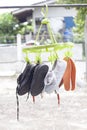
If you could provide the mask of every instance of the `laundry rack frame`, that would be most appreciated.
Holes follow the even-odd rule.
[[[27,59],[26,62],[27,60],[29,63],[30,59],[29,62],[28,60],[28,53],[38,53],[39,54],[38,57],[39,61],[40,59],[40,55],[42,52],[46,52],[44,53],[49,52],[51,53],[49,54],[51,54],[49,58],[51,62],[55,61],[58,57],[57,51],[62,50],[66,48],[70,48],[69,49],[73,47],[73,44],[69,43],[71,42],[67,43],[58,43],[54,35],[53,31],[51,27],[50,22],[47,15],[48,15],[48,5],[45,6],[45,7],[41,9],[41,13],[43,17],[43,19],[42,20],[36,36],[34,46],[28,46],[27,48],[27,46],[23,48],[23,53],[27,54],[26,55],[25,59]],[[51,44],[37,45],[36,46],[36,42],[39,42],[39,38],[41,29],[43,25],[47,26],[47,30],[51,41]],[[52,53],[54,53],[53,55],[52,57]]]

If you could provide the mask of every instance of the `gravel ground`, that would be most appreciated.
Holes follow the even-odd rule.
[[[17,112],[16,111],[17,106],[16,105],[16,98],[15,91],[17,84],[16,82],[17,76],[12,76],[14,77],[0,77],[0,83],[1,81],[0,88],[0,130],[87,130],[87,88],[86,86],[78,87],[77,85],[75,91],[65,91],[63,85],[60,89],[60,105],[58,105],[56,95],[57,94],[53,93],[49,95],[45,93],[44,94],[42,99],[40,95],[36,97],[35,104],[33,103],[31,95],[28,101],[26,101],[27,95],[21,96],[19,97],[20,105],[20,119],[21,120],[17,121],[16,116]]]

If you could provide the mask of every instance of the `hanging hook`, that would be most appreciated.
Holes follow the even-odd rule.
[[[47,4],[45,4],[45,8],[46,9],[42,8],[41,13],[44,18],[46,18],[48,13],[48,8]]]
[[[28,52],[26,52],[25,60],[27,63],[28,65],[30,62],[28,55]]]
[[[41,63],[42,59],[41,61],[41,52],[38,52],[35,58],[35,60],[37,64]]]

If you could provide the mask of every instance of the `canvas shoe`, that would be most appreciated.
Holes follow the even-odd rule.
[[[47,73],[49,68],[48,65],[44,64],[39,64],[35,69],[32,81],[31,86],[31,87],[30,91],[32,96],[36,96],[40,94],[40,92],[41,94],[44,88],[44,79]]]

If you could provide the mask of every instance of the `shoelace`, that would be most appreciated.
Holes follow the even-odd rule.
[[[17,119],[19,122],[19,100],[17,90],[16,88],[16,94],[17,106]]]

